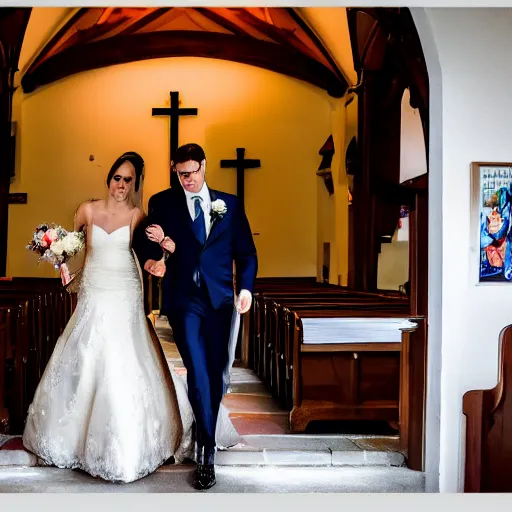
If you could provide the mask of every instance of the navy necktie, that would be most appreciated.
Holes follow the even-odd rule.
[[[193,230],[198,240],[203,246],[206,240],[206,232],[204,214],[203,210],[201,206],[201,198],[198,196],[194,196],[193,199],[194,200],[195,214],[193,224]],[[201,278],[199,268],[194,271],[193,279],[195,284],[199,287],[201,286]]]
[[[194,196],[195,215],[193,223],[193,229],[196,236],[199,242],[203,245],[206,240],[206,233],[204,213],[201,204],[201,198],[198,196]]]

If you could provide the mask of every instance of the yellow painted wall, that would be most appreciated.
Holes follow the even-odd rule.
[[[377,283],[378,289],[385,290],[398,290],[400,286],[405,284],[409,279],[409,241],[397,241],[398,228],[392,238],[392,243],[383,243],[381,246],[381,251],[378,256]]]
[[[331,100],[331,126],[335,152],[331,164],[331,168],[334,187],[334,193],[330,197],[322,177],[317,177],[318,212],[317,279],[322,281],[322,268],[324,260],[324,243],[330,243],[330,262],[329,283],[347,285],[348,269],[348,186],[347,177],[345,171],[345,151],[346,119],[345,98]]]
[[[28,205],[11,205],[9,221],[8,274],[15,276],[54,275],[48,265],[36,267],[36,256],[23,249],[35,225],[44,221],[55,221],[71,227],[74,210],[80,202],[92,197],[102,197],[106,191],[104,181],[110,167],[117,156],[128,150],[140,151],[146,162],[145,199],[168,186],[169,134],[169,119],[151,117],[151,107],[168,106],[170,90],[179,90],[183,107],[197,107],[200,115],[180,120],[180,143],[195,141],[204,146],[207,153],[207,177],[210,187],[236,193],[235,170],[220,169],[219,159],[235,158],[235,147],[246,147],[246,158],[261,158],[262,168],[246,171],[246,210],[255,236],[260,262],[259,276],[311,276],[317,273],[317,207],[319,179],[315,173],[320,161],[318,150],[331,132],[332,103],[326,93],[303,82],[258,68],[225,61],[193,58],[174,58],[147,61],[111,67],[75,75],[25,96],[19,88],[15,95],[13,120],[18,121],[18,175],[11,191],[28,192]]]

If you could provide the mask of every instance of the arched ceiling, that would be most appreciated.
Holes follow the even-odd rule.
[[[335,97],[342,97],[354,73],[353,68],[347,73],[341,66],[351,65],[351,54],[345,9],[339,8],[340,37],[336,38],[333,14],[334,9],[312,8],[305,10],[289,8],[121,8],[52,9],[35,7],[27,31],[29,35],[20,60],[21,84],[25,92],[31,92],[41,86],[76,73],[101,67],[144,59],[178,56],[195,56],[224,59],[254,65],[300,79],[322,88]],[[327,39],[335,48],[337,55],[326,44]],[[321,10],[330,11],[322,17]]]
[[[357,74],[354,68],[354,64],[351,45],[347,15],[347,9],[343,7],[304,7],[296,9],[310,25],[334,59],[339,68],[343,73],[349,85],[355,85],[357,82]]]

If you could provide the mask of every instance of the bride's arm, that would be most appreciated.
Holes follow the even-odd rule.
[[[135,245],[140,247],[140,238],[142,235],[142,228],[144,228],[145,222],[145,215],[138,207],[133,215],[131,224],[132,240],[135,233]],[[163,277],[166,271],[165,264],[165,255],[162,255],[160,260],[147,259],[143,266],[146,271],[158,277]],[[140,258],[134,246],[134,251],[140,263]],[[139,240],[136,240],[138,236]]]
[[[80,205],[77,210],[74,217],[74,222],[73,231],[79,231],[87,227],[90,218],[91,206],[91,202],[88,201],[81,204]]]
[[[145,215],[143,211],[140,208],[136,207],[132,217],[131,226],[131,230],[132,238],[135,231],[145,219]]]

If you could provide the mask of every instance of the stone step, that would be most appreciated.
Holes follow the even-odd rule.
[[[284,435],[249,435],[243,437],[243,443],[226,450],[219,450],[216,455],[216,465],[221,466],[239,466],[243,467],[262,466],[315,467],[334,467],[351,466],[366,467],[375,466],[398,467],[405,467],[405,457],[400,453],[392,451],[363,450],[348,438],[341,436],[306,436]],[[13,436],[4,441],[0,449],[0,467],[33,467],[42,465],[37,457],[24,449],[20,436]]]
[[[334,435],[289,435],[244,435],[242,443],[234,447],[218,452],[216,458],[217,464],[228,466],[260,466],[264,465],[273,466],[380,466],[404,467],[406,463],[404,455],[391,449],[363,449],[358,444],[359,439],[352,439],[348,436]]]
[[[243,443],[233,448],[239,450],[250,449],[261,450],[265,449],[270,450],[287,450],[291,451],[314,450],[347,451],[362,451],[348,436],[334,435],[314,435],[292,434],[286,434],[282,435],[243,435]]]
[[[267,394],[237,393],[229,393],[224,396],[223,401],[224,406],[232,413],[272,413],[289,414],[287,411],[280,407],[274,399]]]
[[[37,465],[37,457],[24,449],[21,436],[10,436],[0,435],[0,467],[13,466],[32,467]]]
[[[231,381],[230,389],[230,393],[241,394],[256,394],[262,396],[271,396],[265,385],[261,382],[249,382],[240,381],[242,382]]]
[[[289,430],[289,421],[288,414],[284,413],[230,413],[230,418],[239,434],[243,436],[249,434],[268,434],[272,435],[277,434],[286,434]]]
[[[374,466],[397,467],[406,467],[405,457],[401,453],[393,452],[359,451],[332,451],[328,449],[322,450],[275,450],[263,449],[258,451],[237,449],[236,450],[229,449],[217,452],[215,459],[217,466],[243,466],[247,467],[256,466],[322,467],[367,467]]]

